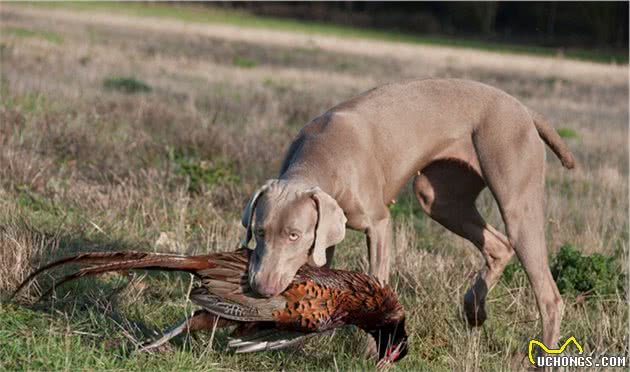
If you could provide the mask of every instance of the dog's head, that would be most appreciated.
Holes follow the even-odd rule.
[[[346,218],[342,210],[332,197],[317,187],[308,187],[303,184],[284,180],[270,180],[253,194],[243,213],[242,224],[247,230],[242,246],[247,246],[253,235],[257,243],[249,263],[249,282],[251,287],[261,295],[270,297],[279,294],[287,288],[300,267],[307,263],[318,267],[326,264],[326,248],[339,243],[345,236],[345,228]]]

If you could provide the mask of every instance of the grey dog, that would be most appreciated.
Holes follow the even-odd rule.
[[[242,222],[248,231],[242,245],[247,246],[253,235],[257,243],[249,265],[249,278],[252,288],[265,297],[276,295],[287,287],[300,266],[307,263],[316,266],[330,264],[336,244],[344,239],[346,226],[365,233],[369,255],[370,273],[385,281],[389,278],[392,238],[392,225],[388,205],[412,176],[415,194],[423,210],[433,219],[451,231],[473,243],[485,257],[486,265],[464,297],[465,314],[470,325],[480,325],[486,320],[485,297],[498,280],[515,251],[526,272],[535,294],[543,325],[543,342],[551,348],[557,344],[564,304],[549,270],[544,231],[545,141],[566,168],[574,168],[574,158],[555,130],[539,115],[505,92],[478,82],[450,79],[424,79],[385,85],[375,88],[336,106],[308,123],[290,146],[277,179],[270,180],[254,193],[244,211]],[[478,195],[487,185],[497,202],[506,227],[506,236],[484,221],[474,205]]]

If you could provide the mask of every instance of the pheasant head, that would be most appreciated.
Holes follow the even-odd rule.
[[[378,283],[372,277],[361,276],[361,280],[355,280],[352,294],[357,307],[354,318],[356,319],[353,323],[370,335],[376,342],[378,354],[378,366],[383,367],[388,364],[399,361],[406,356],[408,349],[408,337],[405,327],[405,313],[392,288],[385,284]]]
[[[378,367],[383,367],[387,364],[399,361],[405,357],[408,351],[408,337],[405,328],[405,320],[404,317],[402,319],[389,322],[376,329],[367,332],[376,340],[378,351]]]

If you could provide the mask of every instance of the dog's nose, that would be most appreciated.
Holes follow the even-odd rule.
[[[276,295],[276,291],[275,286],[271,285],[263,284],[257,286],[256,290],[261,296],[268,297],[272,297]]]
[[[268,275],[263,275],[257,274],[254,279],[253,288],[259,295],[266,297],[272,297],[279,294],[284,289],[281,286],[281,281],[279,275],[275,274]]]

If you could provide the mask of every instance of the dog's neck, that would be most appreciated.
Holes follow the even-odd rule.
[[[340,190],[337,189],[341,186],[331,182],[334,178],[329,174],[322,174],[325,173],[322,169],[317,167],[312,167],[305,164],[293,164],[280,175],[279,179],[289,182],[303,184],[305,189],[312,187],[318,187],[335,199],[336,199],[339,194]]]

